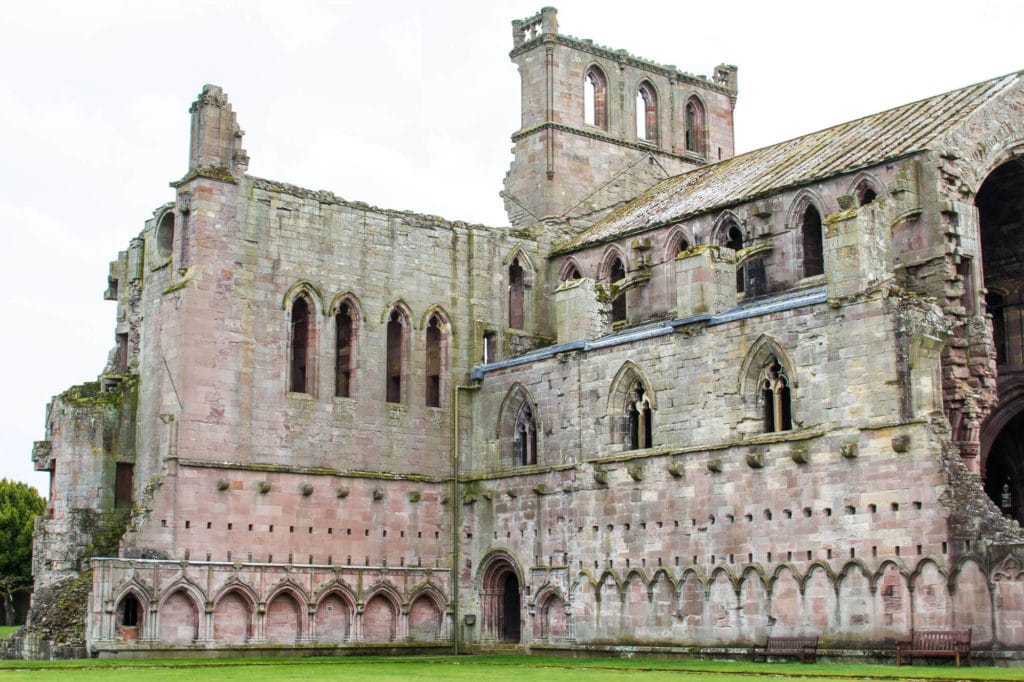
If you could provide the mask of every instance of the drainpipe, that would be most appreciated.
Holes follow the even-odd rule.
[[[481,387],[479,383],[468,385],[459,385],[455,386],[454,407],[454,413],[452,459],[452,492],[450,501],[452,514],[452,577],[453,637],[453,654],[458,656],[461,629],[460,614],[459,586],[460,546],[461,535],[460,530],[460,513],[461,503],[459,495],[460,458],[459,445],[460,441],[459,432],[459,410],[460,406],[459,397],[460,391],[477,390]]]

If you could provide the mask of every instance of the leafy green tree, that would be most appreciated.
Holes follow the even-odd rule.
[[[31,564],[34,518],[45,511],[46,502],[31,485],[0,478],[0,599],[3,603],[3,624],[12,624],[15,618],[13,597],[16,593],[31,589]]]

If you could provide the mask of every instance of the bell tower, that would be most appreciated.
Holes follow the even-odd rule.
[[[513,48],[510,55],[521,76],[521,128],[512,135],[514,159],[506,176],[502,193],[511,226],[524,229],[539,223],[562,225],[569,233],[581,231],[664,178],[734,155],[733,114],[737,91],[737,68],[727,65],[717,66],[712,79],[682,72],[670,65],[662,65],[558,32],[557,10],[549,7],[526,19],[513,21]]]

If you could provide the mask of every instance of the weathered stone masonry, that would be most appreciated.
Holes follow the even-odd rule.
[[[875,651],[915,627],[972,627],[975,646],[1012,659],[1024,640],[1024,459],[1017,434],[1023,433],[1020,237],[1024,172],[1024,84],[1016,73],[735,157],[732,141],[737,69],[721,64],[709,80],[559,33],[555,9],[513,23],[513,58],[522,76],[522,119],[503,193],[511,227],[488,227],[386,209],[251,176],[236,117],[220,87],[206,85],[193,106],[189,168],[137,237],[111,264],[106,298],[117,301],[116,345],[98,382],[70,389],[53,400],[33,460],[53,477],[50,506],[36,526],[36,585],[53,587],[92,569],[85,638],[94,655],[132,655],[194,651],[478,650],[502,641],[536,649],[639,646],[733,652],[770,634],[819,634],[829,650]]]

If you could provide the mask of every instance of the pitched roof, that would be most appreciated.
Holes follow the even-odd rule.
[[[781,190],[870,166],[927,149],[931,143],[980,107],[1020,81],[1024,75],[1024,71],[1010,74],[858,119],[800,137],[739,155],[665,180],[568,242],[556,246],[554,254],[567,253],[692,216],[770,195]]]

